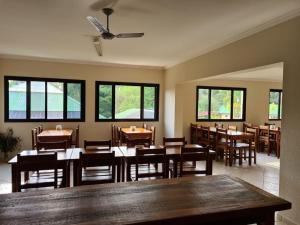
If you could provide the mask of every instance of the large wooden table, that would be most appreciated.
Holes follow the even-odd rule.
[[[134,224],[195,225],[236,225],[256,223],[264,223],[264,225],[274,225],[274,215],[275,211],[291,209],[291,203],[268,193],[249,184],[239,179],[223,175],[221,176],[193,177],[174,179],[170,179],[99,185],[91,185],[62,189],[0,195],[0,220],[2,225],[47,224],[65,225],[74,224],[86,225],[91,224],[112,224],[117,225]]]
[[[131,165],[135,164],[136,162],[136,148],[132,147],[132,148],[123,147],[119,147],[120,149],[123,153],[126,166],[126,174],[127,180],[128,182],[131,175]],[[172,160],[173,162],[173,167],[174,177],[177,177],[177,171],[181,153],[181,147],[179,146],[174,146],[170,147],[170,146],[166,148],[166,154],[168,161]],[[213,159],[215,155],[214,151],[210,150],[207,158],[206,165],[207,171],[207,175],[212,175],[213,163]],[[189,144],[185,146],[191,148],[194,147],[201,147],[201,146],[194,144]],[[164,146],[150,146],[150,148],[161,148]],[[203,160],[206,160],[205,154],[203,154]]]
[[[53,151],[57,152],[57,159],[59,162],[59,168],[64,170],[63,171],[63,178],[64,176],[63,182],[64,186],[69,187],[70,185],[70,165],[69,163],[72,158],[73,149],[69,149],[65,150],[59,149],[61,150],[51,150],[53,153]],[[20,181],[21,181],[20,174],[18,171],[17,156],[15,156],[7,163],[11,164],[11,176],[12,188],[12,192],[17,192]],[[41,154],[44,152],[48,152],[46,151],[42,151],[38,152],[37,150],[25,150],[20,153],[22,155],[34,155]]]
[[[51,129],[49,130],[45,130],[41,132],[41,133],[37,135],[39,141],[44,142],[49,142],[64,141],[68,141],[70,144],[72,140],[72,136],[73,130],[71,129],[67,129],[59,130]]]

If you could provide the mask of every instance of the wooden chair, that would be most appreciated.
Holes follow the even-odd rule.
[[[145,123],[144,122],[142,128],[149,130],[149,126]]]
[[[112,141],[110,140],[94,141],[90,141],[84,140],[84,149],[91,149],[104,150],[108,150],[110,149],[112,145]]]
[[[233,125],[228,125],[228,130],[237,131],[237,126]]]
[[[58,149],[62,149],[66,151],[66,150],[68,147],[68,141],[51,142],[43,142],[37,141],[37,150],[40,151],[45,150]]]
[[[251,158],[249,158],[250,161],[253,157],[254,163],[255,165],[256,163],[256,158],[258,146],[258,130],[254,128],[249,128],[247,126],[246,130],[246,133],[254,134],[252,135],[254,136],[252,141],[251,144],[251,150],[253,150],[253,154]]]
[[[135,173],[135,175],[134,179],[132,176],[132,180],[138,181],[139,179],[162,178],[167,178],[168,176],[167,172],[168,168],[166,156],[166,149],[164,148],[148,149],[141,149],[137,148],[136,151]],[[158,165],[158,167],[146,167],[143,165],[148,164],[148,165],[153,164]]]
[[[220,123],[216,123],[213,125],[217,128],[224,128],[224,125]]]
[[[113,124],[112,123],[111,130],[111,134],[112,146],[120,146],[120,135],[118,130],[118,126],[117,126]]]
[[[32,138],[32,148],[33,150],[37,149],[37,130],[35,127],[34,130],[33,128],[31,132]]]
[[[229,144],[228,131],[227,129],[219,128],[217,128],[216,135],[216,142],[215,140],[216,145],[215,147],[217,160],[224,159],[225,156],[225,162],[226,166],[228,164],[229,156]]]
[[[72,142],[72,146],[76,148],[79,148],[79,125],[78,125],[75,130],[75,136],[73,141]]]
[[[247,126],[248,128],[252,128],[253,125],[250,123],[244,122],[243,125],[243,132],[247,132],[246,131]]]
[[[27,155],[23,156],[19,154],[17,156],[17,162],[19,177],[20,178],[19,182],[18,190],[19,192],[24,189],[35,188],[52,187],[56,188],[60,186],[58,178],[58,169],[57,152],[53,152],[49,153],[36,155]],[[30,176],[28,180],[23,183],[21,181],[21,176],[23,172],[27,174],[32,171],[47,171],[49,174],[49,170],[51,170],[51,176],[43,177]]]
[[[270,126],[266,126],[260,125],[259,128],[259,135],[258,139],[259,151],[264,151],[266,147],[267,151],[268,156],[269,155],[271,151],[270,140]]]
[[[114,183],[115,181],[115,164],[116,166],[115,158],[115,154],[114,152],[110,153],[84,153],[80,152],[79,164],[77,174],[77,185],[103,184],[104,183]],[[108,170],[107,167],[111,169]]]
[[[267,126],[275,126],[275,123],[265,122],[264,125]]]
[[[152,132],[151,145],[155,145],[155,140],[156,130],[155,126],[150,126],[150,129]]]
[[[141,139],[137,139],[127,140],[127,147],[143,146],[148,147],[151,145],[152,140],[149,138],[139,138]]]
[[[171,138],[163,137],[163,144],[166,148],[169,147],[181,147],[185,145],[186,143],[187,145],[186,139],[185,141],[185,137],[177,138]]]
[[[211,134],[210,128],[209,126],[205,126],[201,125],[201,127],[199,129],[199,138],[198,143],[203,146],[207,146],[214,149],[215,147],[214,145],[215,141],[213,135],[214,134]]]
[[[37,134],[40,134],[43,130],[43,125],[40,124],[37,128],[36,126],[37,132]]]
[[[197,168],[191,167],[187,167],[183,165],[187,162],[203,161],[203,160],[207,162],[208,158],[209,150],[209,148],[207,147],[189,147],[183,146],[181,150],[180,163],[180,175],[181,177],[187,175],[193,175],[202,174],[209,175],[208,172],[207,164],[206,162],[206,166],[205,170],[195,169]]]

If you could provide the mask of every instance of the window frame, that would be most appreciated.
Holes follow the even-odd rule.
[[[134,122],[147,121],[159,121],[159,103],[160,99],[159,98],[160,84],[149,83],[145,83],[123,82],[101,81],[96,81],[95,84],[95,122],[130,122],[136,121]],[[130,86],[136,86],[141,87],[140,109],[141,111],[140,115],[140,119],[116,119],[115,116],[115,88],[117,85]],[[111,113],[112,117],[111,119],[99,119],[99,86],[101,85],[112,85],[112,109]],[[154,87],[155,89],[155,98],[154,107],[155,105],[154,118],[152,119],[146,118],[145,120],[144,116],[144,87]]]
[[[41,78],[35,77],[13,76],[4,76],[4,121],[7,122],[85,122],[85,84],[86,84],[85,80],[66,79],[54,78]],[[9,80],[26,81],[26,119],[10,119],[9,116]],[[64,90],[63,97],[64,100],[63,105],[63,119],[47,119],[47,99],[48,95],[47,90],[47,82],[56,82],[63,83]],[[31,94],[30,89],[31,91],[30,83],[36,81],[45,83],[45,119],[30,119],[31,111]],[[81,92],[80,111],[81,115],[79,119],[67,119],[67,83],[74,83],[81,84]]]
[[[246,106],[247,92],[247,88],[233,87],[229,87],[209,86],[197,86],[196,89],[196,121],[199,122],[242,122],[246,120]],[[230,119],[211,119],[211,91],[213,90],[230,90],[231,92],[231,102],[230,109],[231,107],[230,115]],[[199,119],[198,116],[199,89],[207,89],[208,91],[208,119]],[[234,91],[242,91],[244,92],[243,99],[243,104],[242,119],[233,119],[233,109]]]
[[[268,120],[271,121],[281,121],[282,119],[282,114],[281,117],[280,119],[280,113],[282,105],[281,106],[282,92],[283,92],[282,89],[270,89],[269,91],[269,95],[268,110]],[[274,92],[279,93],[279,102],[278,107],[277,118],[275,119],[270,119],[270,96],[271,92]]]

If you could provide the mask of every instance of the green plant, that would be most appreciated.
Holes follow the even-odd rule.
[[[5,133],[0,133],[0,151],[2,151],[7,157],[8,152],[10,152],[16,149],[20,146],[21,140],[21,138],[19,137],[14,136],[14,132],[12,128],[8,128]]]

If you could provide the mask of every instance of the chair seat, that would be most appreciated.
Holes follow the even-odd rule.
[[[247,143],[235,143],[234,146],[234,148],[249,148],[249,144]]]

